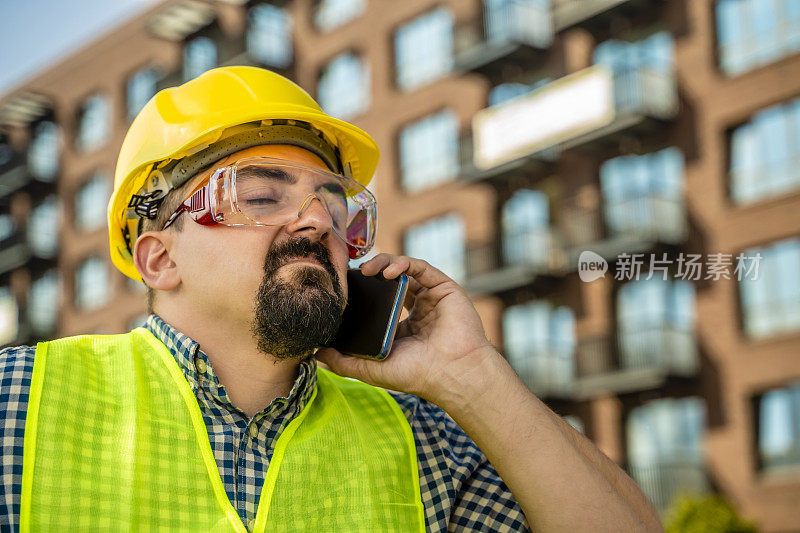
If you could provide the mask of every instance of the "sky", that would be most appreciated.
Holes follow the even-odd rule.
[[[0,97],[45,68],[107,32],[115,26],[123,23],[159,0],[0,0]]]

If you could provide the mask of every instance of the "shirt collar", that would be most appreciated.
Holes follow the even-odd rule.
[[[214,400],[227,409],[234,410],[246,417],[231,401],[223,385],[218,381],[208,357],[202,350],[197,342],[170,325],[157,315],[150,313],[144,326],[149,331],[166,346],[175,359],[187,380],[197,395],[199,387],[208,392]],[[293,415],[298,414],[308,402],[316,385],[317,378],[315,358],[310,357],[300,361],[298,373],[290,392],[284,397],[275,398],[270,404],[256,416],[276,416],[286,410],[294,411]]]

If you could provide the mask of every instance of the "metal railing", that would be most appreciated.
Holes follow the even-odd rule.
[[[645,195],[616,202],[607,202],[602,206],[583,206],[575,199],[566,199],[562,202],[557,227],[564,248],[577,248],[613,238],[623,238],[675,244],[684,241],[688,235],[688,222],[684,200],[664,198],[652,195]]]
[[[664,198],[651,195],[647,195],[616,202],[607,202],[604,207],[606,224],[610,236],[638,237],[649,240],[673,243],[681,242],[687,237],[688,227],[684,202],[679,199]]]
[[[603,375],[623,370],[660,370],[671,374],[688,375],[695,373],[698,367],[698,353],[696,335],[693,330],[682,329],[666,325],[619,332],[610,336],[583,340],[578,345],[576,357],[576,369],[578,377],[587,377]]]
[[[471,277],[492,272],[506,267],[519,266],[525,266],[535,271],[550,272],[563,268],[565,260],[558,240],[550,228],[508,233],[500,240],[473,244],[467,247],[466,254],[467,277]]]
[[[656,464],[644,466],[628,466],[629,473],[660,513],[666,511],[676,495],[687,493],[692,494],[703,493],[709,491],[709,484],[707,475],[701,463],[697,461],[687,459],[686,461],[674,460],[665,460]]]
[[[548,351],[531,351],[526,353],[509,356],[509,363],[526,385],[538,396],[566,396],[572,393],[574,385],[574,376],[575,368],[573,354],[569,353],[560,353]]]
[[[620,115],[641,114],[658,118],[668,118],[676,114],[678,105],[677,100],[676,80],[674,72],[662,72],[644,67],[637,68],[612,68],[613,77],[615,114]]]
[[[485,38],[487,42],[496,43],[518,42],[542,49],[548,48],[553,39],[553,30],[551,6],[550,0],[485,0]]]

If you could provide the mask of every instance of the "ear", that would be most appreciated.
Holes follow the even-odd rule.
[[[168,253],[172,241],[169,235],[162,231],[152,231],[141,234],[135,243],[133,255],[134,264],[141,275],[146,285],[152,288],[167,291],[175,289],[180,285],[181,279],[177,266]]]

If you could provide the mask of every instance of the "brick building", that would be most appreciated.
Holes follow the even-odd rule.
[[[166,0],[0,97],[0,345],[75,334],[122,332],[143,321],[144,290],[110,266],[104,215],[118,149],[132,117],[156,90],[183,82],[216,65],[257,64],[288,75],[315,96],[326,111],[370,131],[382,149],[382,160],[371,188],[380,200],[379,250],[423,257],[462,283],[472,295],[489,335],[533,391],[625,468],[662,511],[680,491],[720,491],[766,531],[800,531],[796,508],[800,501],[800,262],[800,11],[795,2],[776,0],[360,0],[226,1]],[[586,251],[609,272],[595,281],[581,281],[578,258]]]

